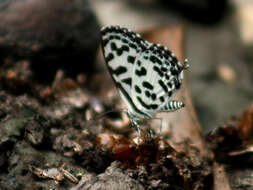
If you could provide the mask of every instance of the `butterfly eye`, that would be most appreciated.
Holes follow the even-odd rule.
[[[185,59],[184,62],[183,69],[188,69],[190,66],[188,62],[188,59]]]

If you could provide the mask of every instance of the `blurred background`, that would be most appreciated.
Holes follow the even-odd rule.
[[[119,25],[127,27],[133,30],[138,31],[164,26],[172,26],[183,25],[185,29],[185,52],[190,64],[190,68],[187,72],[187,76],[189,87],[198,116],[206,132],[216,127],[221,125],[234,115],[238,115],[242,113],[252,101],[253,93],[253,0],[247,0],[166,0],[138,0],[134,1],[128,0],[90,0],[90,4],[94,10],[102,26],[107,25]]]

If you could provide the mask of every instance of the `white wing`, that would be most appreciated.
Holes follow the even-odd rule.
[[[106,27],[101,30],[102,38],[102,47],[107,66],[114,81],[119,91],[122,98],[126,104],[130,118],[135,120],[152,117],[155,113],[162,111],[173,111],[183,106],[183,103],[172,100],[170,98],[175,90],[179,89],[183,78],[183,66],[169,50],[158,44],[152,44],[142,39],[139,34],[134,33],[128,29],[117,26],[113,26],[109,27]]]
[[[135,62],[140,53],[146,49],[149,45],[149,43],[140,38],[140,34],[136,34],[125,28],[110,26],[112,27],[106,27],[101,30],[102,38],[102,44],[103,52],[106,62],[106,64],[115,83],[119,91],[121,96],[126,104],[128,111],[134,115],[139,115],[140,118],[144,113],[136,107],[132,100],[131,90],[132,88],[132,83],[133,79],[132,79]]]
[[[171,52],[162,46],[158,44],[154,44],[151,46],[140,55],[136,61],[133,71],[134,72],[133,79],[131,95],[134,103],[138,108],[151,117],[156,113],[162,111],[172,111],[173,107],[169,105],[170,98],[173,94],[174,91],[180,88],[181,82],[180,78],[183,72],[179,62]],[[177,109],[184,104],[178,104],[179,107]],[[174,103],[173,105],[178,105]]]

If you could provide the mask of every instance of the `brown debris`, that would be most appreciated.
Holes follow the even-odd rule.
[[[238,118],[235,117],[230,119],[224,126],[217,128],[207,135],[207,140],[211,148],[214,152],[215,156],[215,162],[213,166],[214,174],[214,189],[217,190],[223,189],[227,190],[234,189],[252,189],[253,185],[251,180],[247,178],[253,174],[252,168],[248,167],[252,162],[253,160],[252,130],[252,116],[253,104],[251,104],[247,110]]]
[[[61,182],[65,179],[67,179],[73,183],[78,183],[79,181],[74,175],[70,173],[62,167],[58,168],[53,167],[45,169],[43,169],[30,165],[29,168],[30,171],[35,175],[40,178],[47,179],[53,179],[56,183]]]
[[[138,144],[137,144],[132,140],[128,138],[112,135],[106,134],[102,134],[97,138],[97,142],[103,149],[105,148],[111,152],[111,156],[114,160],[118,160],[120,161],[125,165],[129,165],[130,167],[138,165],[146,165],[150,163],[156,162],[159,156],[158,145],[159,147],[159,138],[151,139],[147,140],[144,133],[142,137],[137,137],[141,139],[142,143]]]
[[[252,144],[253,142],[253,102],[249,107],[241,116],[239,120],[238,129],[239,137],[244,141],[250,144]]]
[[[244,154],[251,151],[253,132],[253,104],[251,104],[247,110],[238,118],[232,118],[225,124],[221,127],[217,128],[207,135],[207,139],[209,143],[209,144],[215,152],[217,152],[216,156],[217,155],[237,156],[241,154]]]

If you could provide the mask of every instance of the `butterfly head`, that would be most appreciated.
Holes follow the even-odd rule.
[[[179,80],[181,83],[184,77],[183,76],[183,71],[189,68],[189,66],[188,59],[185,59],[184,62],[183,66],[180,61],[179,63],[178,61],[179,71]]]

